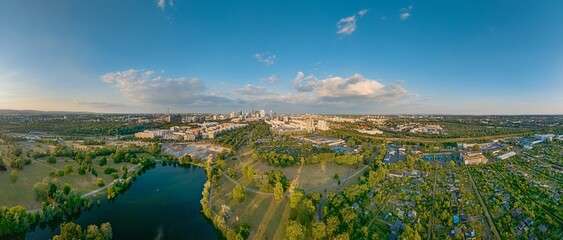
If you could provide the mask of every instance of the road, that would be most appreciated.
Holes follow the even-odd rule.
[[[490,226],[492,229],[496,239],[499,240],[501,239],[496,227],[493,222],[488,209],[483,200],[474,180],[469,170],[467,168],[466,170],[470,178],[474,191],[476,194],[479,200],[481,205],[483,208],[487,218]]]

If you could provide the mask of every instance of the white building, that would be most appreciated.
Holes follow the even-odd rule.
[[[306,120],[306,129],[308,132],[312,132],[315,131],[315,123],[314,119],[310,119],[312,118]]]
[[[323,120],[319,120],[317,124],[318,129],[324,131],[326,131],[330,129],[327,121]]]
[[[504,160],[516,155],[517,154],[513,151],[509,152],[508,152],[504,154],[502,154],[498,156],[497,155],[497,159],[502,160]]]
[[[535,134],[534,137],[535,139],[543,141],[552,141],[555,136],[557,135],[553,134]]]

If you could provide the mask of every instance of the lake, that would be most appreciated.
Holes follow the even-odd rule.
[[[206,180],[206,176],[202,168],[186,168],[158,165],[137,178],[136,182],[132,182],[131,187],[123,194],[118,195],[111,203],[104,198],[95,198],[94,205],[90,211],[86,211],[74,222],[80,224],[84,230],[89,223],[99,225],[105,222],[110,222],[112,226],[114,239],[217,239],[217,234],[213,226],[201,213],[200,199],[204,184]],[[26,235],[26,239],[48,239],[59,232],[59,230],[41,229],[37,228],[35,232],[31,232]],[[101,199],[102,204],[98,208],[96,199]]]

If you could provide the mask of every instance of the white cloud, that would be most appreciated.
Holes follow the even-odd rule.
[[[339,20],[336,25],[337,29],[336,33],[344,36],[352,34],[356,29],[356,20],[361,17],[368,13],[369,9],[362,9],[356,14]]]
[[[165,0],[157,0],[157,5],[160,9],[164,11],[166,6],[166,4]]]
[[[356,16],[354,15],[352,16],[340,19],[337,23],[336,28],[337,26],[337,34],[344,35],[349,35],[353,33],[356,29]]]
[[[299,71],[296,76],[292,82],[295,89],[299,92],[308,92],[313,91],[314,87],[313,84],[318,81],[317,80],[313,75],[305,76],[304,72]]]
[[[411,14],[413,7],[411,4],[410,6],[406,8],[402,8],[401,10],[400,19],[404,21],[408,19],[411,15]]]
[[[235,92],[241,95],[255,96],[274,95],[275,95],[275,93],[268,89],[264,87],[259,86],[255,86],[251,84],[248,84],[243,87],[238,89],[235,89]]]
[[[161,9],[163,11],[165,11],[166,7],[169,6],[174,6],[174,4],[173,0],[169,0],[167,4],[166,0],[156,0],[157,7]]]
[[[269,77],[260,79],[261,82],[274,84],[275,83],[278,81],[278,77],[274,74],[270,76]]]
[[[101,79],[105,82],[110,84],[118,89],[122,95],[136,103],[161,104],[181,104],[185,105],[212,104],[229,103],[231,100],[225,98],[209,95],[202,93],[205,89],[203,82],[196,78],[188,78],[184,77],[172,78],[166,78],[161,76],[150,70],[142,70],[131,69],[124,71],[112,72],[102,75]]]
[[[254,58],[258,60],[259,62],[263,63],[267,66],[273,65],[277,59],[276,55],[270,55],[270,54],[266,52],[267,53],[256,53],[254,56]]]
[[[365,78],[358,73],[346,78],[336,76],[323,79],[318,79],[312,75],[307,76],[306,78],[303,72],[299,72],[293,82],[294,88],[299,92],[310,92],[321,101],[335,101],[354,102],[358,101],[373,102],[380,102],[391,101],[409,94],[400,84],[384,85],[378,81]]]

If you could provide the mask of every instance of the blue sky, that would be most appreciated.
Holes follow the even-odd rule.
[[[310,1],[169,1],[30,1],[20,0],[0,2],[0,109],[24,109],[111,112],[165,112],[168,107],[174,112],[227,112],[263,108],[286,113],[349,113],[372,114],[416,113],[471,114],[563,114],[563,26],[562,1]]]

